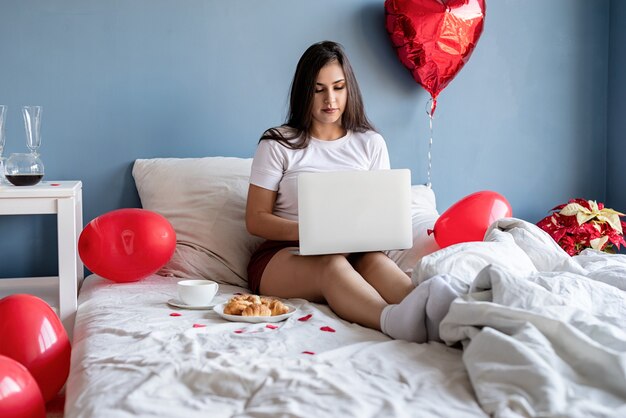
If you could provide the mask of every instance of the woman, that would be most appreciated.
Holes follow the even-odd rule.
[[[296,179],[300,172],[324,171],[389,169],[389,158],[384,139],[375,131],[365,115],[360,91],[351,66],[341,46],[335,42],[325,41],[310,46],[299,60],[291,86],[289,118],[284,125],[267,130],[261,137],[252,165],[246,212],[246,225],[249,232],[267,240],[252,256],[248,267],[249,285],[252,292],[284,298],[303,298],[313,302],[325,302],[343,319],[374,329],[381,330],[394,338],[416,341],[420,339],[418,328],[423,328],[413,316],[409,295],[414,288],[408,276],[382,252],[309,256],[303,257],[291,253],[298,244],[298,218]]]

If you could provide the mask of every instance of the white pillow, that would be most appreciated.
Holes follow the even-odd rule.
[[[159,213],[169,220],[177,234],[177,243],[174,255],[159,273],[179,277],[203,277],[221,283],[247,287],[247,264],[252,253],[263,240],[248,233],[245,226],[245,207],[252,159],[225,157],[208,157],[204,158],[171,158],[139,159],[135,161],[132,172],[143,208]]]
[[[439,249],[433,235],[428,235],[427,230],[433,229],[435,223],[439,216],[436,207],[436,201],[434,191],[430,188],[424,185],[412,185],[412,210],[413,232],[413,245],[411,249],[402,250],[386,251],[387,255],[398,264],[401,269],[408,275],[411,276],[414,268],[419,260],[423,257],[434,252]]]

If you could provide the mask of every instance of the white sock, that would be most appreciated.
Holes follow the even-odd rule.
[[[421,343],[431,340],[439,340],[439,334],[438,330],[439,324],[448,311],[450,304],[458,295],[448,284],[445,280],[437,275],[419,285],[398,304],[386,306],[381,313],[381,328],[384,333],[395,339],[400,339],[408,341]]]
[[[426,305],[426,324],[429,341],[442,341],[439,334],[439,326],[444,317],[448,314],[451,304],[460,294],[450,285],[448,281],[444,279],[445,275],[433,277],[434,281],[430,285],[430,296]]]

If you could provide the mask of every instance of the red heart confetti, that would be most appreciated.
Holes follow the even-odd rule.
[[[59,186],[62,184],[58,183],[52,183],[49,185],[54,186]]]
[[[169,316],[176,317],[183,316],[179,313],[173,312],[172,314],[171,312]]]
[[[328,326],[324,326],[320,328],[321,331],[330,332],[336,332],[335,329],[332,328]]]
[[[203,328],[207,326],[203,324],[199,324],[195,323],[194,325],[193,323],[193,328]]]
[[[304,351],[301,353],[311,355],[315,355],[315,353],[310,351]]]
[[[238,334],[244,333],[245,331],[245,329],[240,329],[233,331]]]
[[[271,324],[267,324],[266,327],[267,328],[272,329],[276,329],[279,327]]]
[[[312,314],[308,314],[308,315],[302,317],[297,320],[299,321],[303,321],[301,322],[308,321],[312,316]]]

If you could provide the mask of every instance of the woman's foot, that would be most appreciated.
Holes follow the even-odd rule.
[[[431,340],[440,341],[439,334],[439,324],[448,311],[451,303],[459,294],[450,286],[443,276],[435,276],[419,285],[398,304],[388,305],[383,309],[380,320],[381,324],[381,330],[392,338],[421,343]]]

